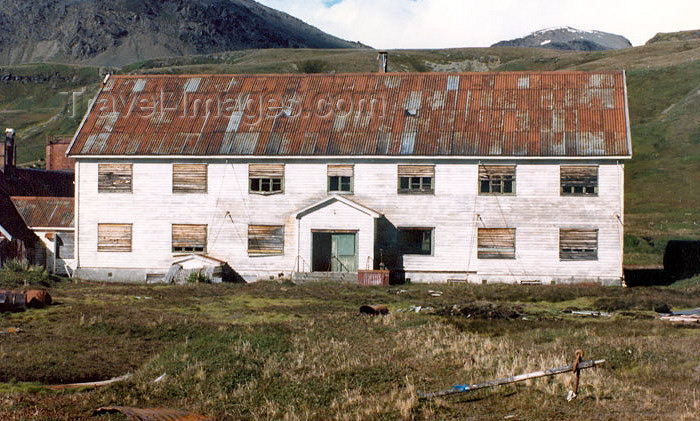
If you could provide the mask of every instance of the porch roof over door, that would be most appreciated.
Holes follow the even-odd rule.
[[[323,199],[300,210],[296,214],[296,219],[301,219],[306,216],[328,206],[337,202],[345,205],[355,210],[370,216],[373,218],[379,218],[383,215],[378,212],[365,206],[340,195],[332,195]]]

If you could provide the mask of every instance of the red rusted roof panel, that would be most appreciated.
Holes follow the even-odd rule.
[[[28,227],[72,228],[74,220],[74,198],[40,197],[12,196],[11,199],[15,207]]]
[[[73,156],[163,156],[174,155],[197,156],[231,155],[284,156],[334,155],[445,156],[560,156],[583,157],[630,156],[625,103],[624,73],[620,72],[507,72],[503,73],[421,73],[288,75],[167,75],[112,76],[98,96],[97,101],[77,135],[69,153]]]

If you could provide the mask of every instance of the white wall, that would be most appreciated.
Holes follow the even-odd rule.
[[[422,195],[397,194],[397,164],[423,163],[416,161],[385,161],[367,159],[355,161],[354,194],[346,197],[384,215],[395,226],[434,227],[433,255],[404,255],[404,265],[412,280],[468,277],[473,281],[489,280],[516,281],[523,279],[551,280],[617,278],[622,277],[622,197],[623,167],[614,162],[599,162],[599,195],[592,197],[562,197],[559,193],[559,166],[557,161],[513,161],[517,166],[516,196],[478,196],[478,161],[443,160],[437,163],[435,173],[435,193]],[[115,268],[166,271],[173,259],[171,251],[171,223],[208,224],[208,255],[226,261],[242,275],[262,277],[283,272],[289,274],[295,267],[298,242],[296,212],[327,197],[326,164],[347,163],[339,160],[293,161],[285,165],[285,193],[267,196],[248,194],[248,165],[241,161],[209,161],[207,194],[172,194],[171,179],[173,160],[136,161],[133,168],[133,193],[97,193],[97,161],[82,159],[78,162],[79,199],[78,203],[79,263],[82,268]],[[597,261],[563,262],[558,259],[558,231],[560,227],[589,227],[599,229],[599,257]],[[478,227],[516,227],[516,260],[477,260],[475,235]],[[247,253],[247,229],[248,225],[285,225],[285,254],[280,256],[249,257]],[[97,253],[97,223],[133,223],[132,253]],[[361,245],[359,267],[364,268],[367,245]],[[302,240],[302,255],[306,254],[308,230],[304,226]]]

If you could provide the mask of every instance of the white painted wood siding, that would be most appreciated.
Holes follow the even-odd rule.
[[[433,255],[404,255],[404,266],[413,279],[445,279],[445,273],[472,273],[470,281],[492,280],[515,281],[525,279],[550,280],[616,278],[622,277],[622,214],[623,165],[612,162],[599,162],[599,195],[590,197],[560,196],[559,165],[557,161],[512,161],[516,166],[516,195],[478,195],[478,161],[454,161],[436,162],[434,194],[397,194],[397,165],[417,162],[391,162],[367,159],[346,161],[285,161],[284,193],[269,195],[249,194],[248,189],[248,163],[216,160],[164,160],[133,161],[133,191],[129,193],[97,193],[97,160],[78,161],[79,198],[78,202],[79,266],[86,268],[128,268],[166,271],[174,257],[171,248],[171,224],[208,224],[207,254],[227,262],[241,274],[263,278],[280,272],[288,274],[295,269],[298,254],[310,263],[310,244],[305,240],[300,243],[295,215],[300,210],[327,197],[327,164],[354,163],[354,192],[348,198],[382,214],[396,227],[434,227]],[[598,261],[561,262],[558,250],[559,228],[595,228],[599,230]],[[476,232],[478,227],[497,228],[516,228],[516,259],[506,260],[477,259]],[[285,225],[284,255],[248,257],[247,232],[249,225]],[[172,193],[172,166],[174,162],[208,162],[208,191],[204,193]],[[132,251],[128,253],[97,253],[97,223],[133,223]],[[364,268],[368,247],[361,236],[359,267]],[[360,217],[356,228],[366,230]]]

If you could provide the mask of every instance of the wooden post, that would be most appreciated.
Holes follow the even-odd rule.
[[[563,366],[509,377],[473,384],[459,384],[455,385],[450,389],[425,394],[419,391],[418,393],[420,398],[431,398],[455,394],[507,384],[524,381],[530,379],[572,372],[574,369],[574,364]],[[605,363],[605,360],[590,360],[580,362],[577,367],[578,370],[596,367]]]

